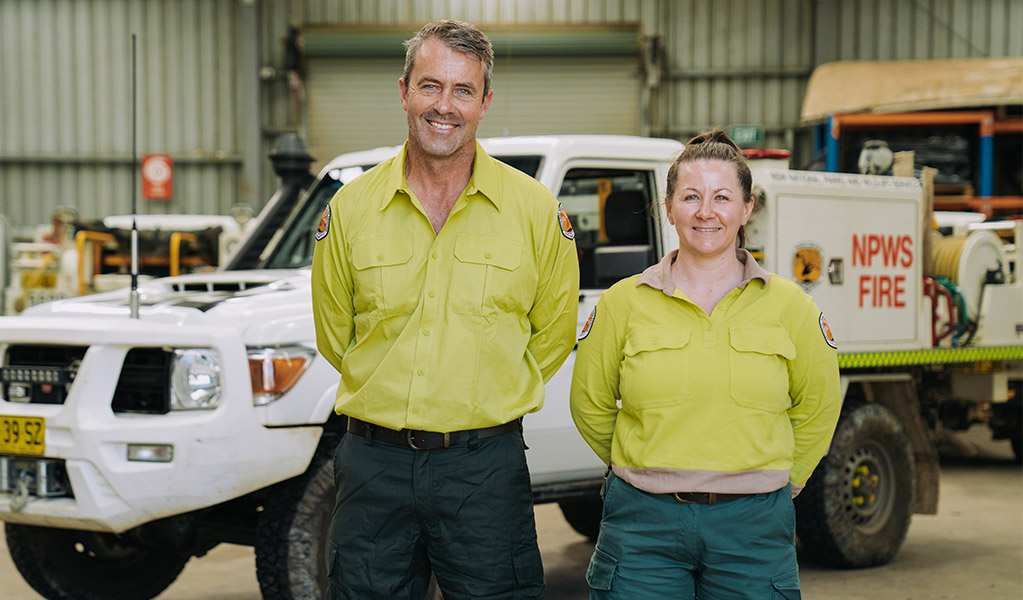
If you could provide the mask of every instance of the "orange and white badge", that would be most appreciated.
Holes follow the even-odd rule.
[[[329,205],[325,208],[315,234],[315,238],[318,242],[327,236],[329,230],[331,214]]]
[[[837,343],[827,322],[825,317],[822,312],[819,319],[820,328],[827,344],[837,350]]]
[[[569,240],[574,240],[575,236],[575,233],[568,216],[562,205],[559,202],[559,223],[562,234]]]
[[[595,319],[596,309],[595,305],[587,319],[579,335],[578,340],[581,340],[586,338],[590,332]]]

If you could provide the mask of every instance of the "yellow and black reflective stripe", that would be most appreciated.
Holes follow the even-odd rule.
[[[983,361],[991,361],[1023,359],[1023,344],[1014,346],[982,347],[952,348],[939,348],[903,351],[871,352],[839,353],[838,360],[840,369],[855,368],[884,367],[935,364],[969,363]]]

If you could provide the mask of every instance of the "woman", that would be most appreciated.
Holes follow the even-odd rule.
[[[571,395],[572,416],[583,437],[610,467],[604,491],[604,510],[598,542],[587,573],[591,599],[618,598],[754,599],[799,597],[792,501],[826,451],[840,411],[839,377],[834,343],[820,309],[796,284],[764,271],[745,248],[745,226],[752,212],[751,173],[741,152],[723,131],[715,131],[692,138],[669,170],[665,202],[669,222],[678,232],[679,248],[639,275],[618,282],[603,295],[580,338]]]

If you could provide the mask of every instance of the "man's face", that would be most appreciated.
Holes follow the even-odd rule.
[[[484,67],[482,61],[472,55],[452,50],[435,39],[427,39],[420,46],[408,81],[399,80],[402,105],[407,114],[410,144],[416,144],[427,156],[446,159],[473,142],[479,121],[483,118],[492,98],[492,89],[484,95]]]

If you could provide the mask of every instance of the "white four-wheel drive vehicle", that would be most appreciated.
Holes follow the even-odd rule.
[[[139,319],[129,317],[129,292],[123,290],[48,303],[0,320],[0,515],[14,563],[31,586],[48,599],[148,599],[166,589],[189,559],[225,542],[255,546],[258,581],[266,599],[320,598],[325,584],[325,542],[334,501],[331,455],[346,425],[332,410],[339,374],[316,354],[310,295],[310,266],[316,228],[325,204],[342,185],[398,150],[394,147],[344,155],[329,163],[315,179],[307,173],[311,159],[296,138],[285,138],[271,155],[283,182],[225,268],[214,273],[152,280],[141,286]],[[750,246],[768,269],[799,282],[818,299],[839,341],[846,405],[831,452],[799,499],[799,539],[825,560],[848,567],[884,563],[894,555],[906,534],[911,512],[934,512],[937,500],[936,454],[927,429],[964,429],[982,404],[996,432],[1019,436],[1019,360],[1023,356],[1018,253],[1010,254],[999,241],[962,242],[971,262],[956,274],[969,281],[939,283],[922,278],[923,194],[913,179],[810,173],[755,167],[757,209],[750,228]],[[611,136],[493,138],[481,141],[489,153],[535,177],[555,192],[574,223],[581,270],[580,327],[606,286],[646,267],[677,246],[677,236],[662,214],[667,166],[682,146],[675,141]],[[559,502],[572,527],[595,538],[601,514],[598,492],[604,468],[576,433],[567,407],[573,355],[547,386],[547,404],[523,423],[536,502]],[[946,326],[957,333],[939,338]]]

